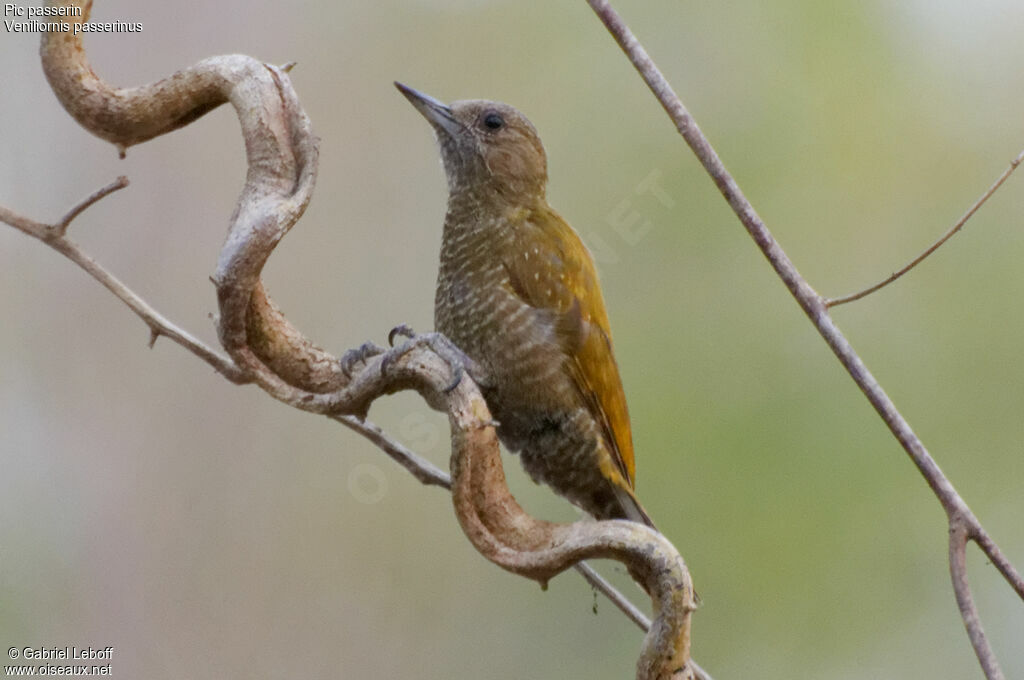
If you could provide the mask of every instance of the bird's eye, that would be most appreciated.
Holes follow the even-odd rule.
[[[483,119],[483,124],[490,130],[494,131],[504,127],[505,122],[502,116],[495,112],[490,112],[485,115]]]

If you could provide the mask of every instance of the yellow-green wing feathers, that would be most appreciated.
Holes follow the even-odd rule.
[[[513,291],[531,306],[552,312],[557,336],[566,355],[568,370],[584,402],[601,427],[615,466],[630,487],[634,485],[635,471],[631,429],[625,397],[613,351],[609,323],[592,258],[574,230],[551,209],[525,217],[518,227],[523,247],[514,247],[505,264]]]

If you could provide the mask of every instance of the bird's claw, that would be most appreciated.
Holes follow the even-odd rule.
[[[476,363],[443,334],[435,332],[416,334],[407,324],[402,324],[392,329],[389,335],[389,343],[393,344],[395,336],[405,336],[408,340],[388,351],[381,363],[381,370],[382,374],[387,372],[395,361],[416,347],[428,347],[449,365],[452,372],[452,380],[441,390],[446,394],[450,393],[460,384],[465,373],[476,368]]]
[[[388,335],[388,342],[391,347],[394,347],[394,340],[396,336],[403,336],[410,339],[414,338],[416,334],[412,327],[403,323],[392,328]]]
[[[387,350],[369,341],[364,343],[360,347],[346,351],[339,360],[340,367],[345,376],[350,379],[356,366],[361,363],[364,364],[369,359],[373,357],[384,353]]]

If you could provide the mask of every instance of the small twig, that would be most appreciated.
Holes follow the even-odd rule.
[[[970,640],[983,671],[989,680],[1004,680],[1004,676],[986,636],[971,592],[966,564],[966,546],[970,530],[964,522],[956,522],[951,525],[949,533],[949,556],[950,570],[955,597]]]
[[[98,190],[75,206],[59,221],[53,225],[53,231],[59,236],[63,237],[72,221],[86,209],[106,196],[129,185],[129,181],[126,176],[122,175],[106,186]]]
[[[825,301],[826,307],[833,307],[860,299],[871,294],[895,281],[915,267],[934,252],[961,229],[966,223],[1003,184],[1024,160],[1024,151],[1020,152],[1011,162],[1004,172],[989,188],[960,218],[947,232],[928,248],[902,268],[883,280],[861,291],[841,297],[831,298]]]

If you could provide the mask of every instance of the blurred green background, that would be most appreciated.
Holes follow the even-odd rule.
[[[142,34],[92,35],[86,41],[96,71],[119,85],[151,81],[208,55],[241,51],[272,62],[299,61],[292,77],[322,142],[319,188],[305,217],[278,249],[264,276],[275,299],[304,332],[338,353],[405,322],[428,329],[446,191],[429,128],[390,84],[397,78],[442,99],[497,98],[520,107],[541,131],[549,154],[551,202],[582,232],[598,260],[633,420],[640,498],[688,561],[705,604],[694,618],[694,656],[718,678],[981,677],[954,603],[947,572],[945,517],[921,478],[783,288],[585,2],[446,1],[145,3],[98,1],[93,18],[143,22]],[[124,678],[334,677],[631,678],[641,634],[622,616],[573,575],[557,577],[548,592],[485,563],[463,539],[444,493],[422,487],[370,445],[328,421],[286,408],[252,387],[236,388],[169,341],[147,350],[148,330],[105,290],[43,245],[3,226],[0,244],[0,639],[7,646],[114,646],[113,675]],[[824,3],[807,0],[726,3],[617,1],[616,5],[667,75],[803,275],[825,295],[845,294],[889,274],[944,231],[1024,147],[1024,5],[1015,0]],[[1024,180],[1016,176],[950,244],[899,284],[835,313],[837,321],[986,526],[1019,568],[1024,566],[1024,322],[1018,310],[1024,293]],[[76,240],[172,319],[214,343],[210,274],[246,168],[234,113],[223,107],[183,131],[130,150],[126,160],[74,124],[49,92],[36,57],[38,36],[4,32],[0,41],[0,204],[46,221],[122,173],[133,185],[86,212],[71,229]],[[1009,677],[1024,676],[1024,605],[972,549],[970,573],[986,627]],[[443,467],[448,456],[446,423],[412,394],[376,404],[370,416]],[[575,511],[528,481],[511,459],[512,485],[527,507],[548,518],[572,519]],[[615,564],[601,567],[641,601]],[[669,202],[641,189],[645,179],[665,189]]]

